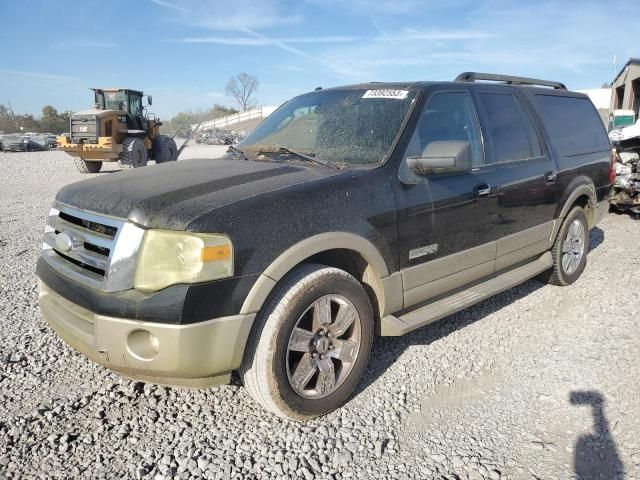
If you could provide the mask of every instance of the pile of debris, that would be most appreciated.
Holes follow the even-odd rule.
[[[609,136],[611,142],[614,148],[616,179],[614,185],[614,195],[611,200],[612,206],[622,211],[629,211],[640,215],[640,118],[634,125],[610,131]]]
[[[208,129],[197,133],[195,140],[197,144],[214,145],[234,145],[240,142],[245,137],[247,133],[243,131],[238,132],[238,131],[218,129]]]

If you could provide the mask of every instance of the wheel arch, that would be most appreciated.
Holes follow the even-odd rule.
[[[556,212],[556,223],[553,234],[552,241],[554,241],[557,234],[564,219],[575,205],[581,205],[585,210],[589,228],[593,227],[595,220],[595,207],[597,203],[597,197],[595,187],[591,179],[584,177],[577,177],[566,188],[561,201]]]
[[[343,269],[361,281],[370,298],[375,314],[379,315],[387,309],[388,288],[385,284],[385,279],[389,279],[389,272],[386,263],[377,248],[368,240],[360,236],[346,232],[332,232],[312,236],[292,246],[276,258],[259,277],[247,296],[241,309],[241,314],[255,313],[259,311],[278,282],[299,265],[306,263],[317,263]]]

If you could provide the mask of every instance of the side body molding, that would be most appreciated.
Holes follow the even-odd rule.
[[[316,235],[308,238],[292,246],[275,259],[259,277],[242,305],[241,314],[258,312],[277,282],[296,266],[313,255],[326,251],[336,249],[344,249],[358,252],[367,262],[370,266],[365,273],[365,283],[369,283],[376,292],[380,303],[380,314],[387,313],[384,291],[387,289],[385,279],[390,276],[386,263],[376,247],[365,238],[348,232],[331,232]]]

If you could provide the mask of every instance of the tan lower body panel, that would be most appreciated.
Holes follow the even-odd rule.
[[[228,383],[231,371],[240,366],[246,341],[255,315],[240,315],[220,318],[189,325],[174,325],[117,318],[96,314],[65,299],[48,288],[43,282],[39,281],[40,292],[39,301],[43,317],[56,333],[75,349],[96,362],[120,373],[127,377],[155,383],[191,387],[203,387]]]
[[[554,221],[550,221],[486,244],[402,270],[402,276],[404,291],[404,308],[408,308],[450,291],[459,288],[534,257],[550,249],[552,234],[554,227]]]
[[[494,261],[489,261],[449,275],[445,277],[406,291],[404,292],[405,306],[408,307],[415,305],[423,301],[437,296],[446,292],[490,275],[494,272]]]
[[[552,234],[554,230],[555,221],[551,221],[505,237],[497,241],[495,271],[498,272],[511,266],[534,257],[550,249],[552,245]]]
[[[380,332],[381,336],[399,336],[426,325],[466,308],[496,294],[513,287],[525,281],[546,270],[552,266],[552,259],[550,251],[545,253],[529,263],[513,269],[449,296],[433,302],[401,316],[388,315],[381,319]]]

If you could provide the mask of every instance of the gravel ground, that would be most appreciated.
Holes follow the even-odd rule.
[[[39,316],[34,272],[47,213],[57,189],[82,177],[62,152],[0,155],[0,478],[354,478],[531,479],[610,478],[640,479],[640,331],[638,327],[640,254],[638,243],[640,223],[626,215],[609,215],[591,235],[589,262],[585,273],[573,287],[559,288],[531,281],[405,337],[376,339],[366,375],[351,401],[339,411],[306,424],[284,421],[260,410],[235,381],[233,385],[204,390],[166,388],[128,381],[80,356],[55,336]],[[189,147],[184,157],[204,156],[220,151],[220,147]]]

